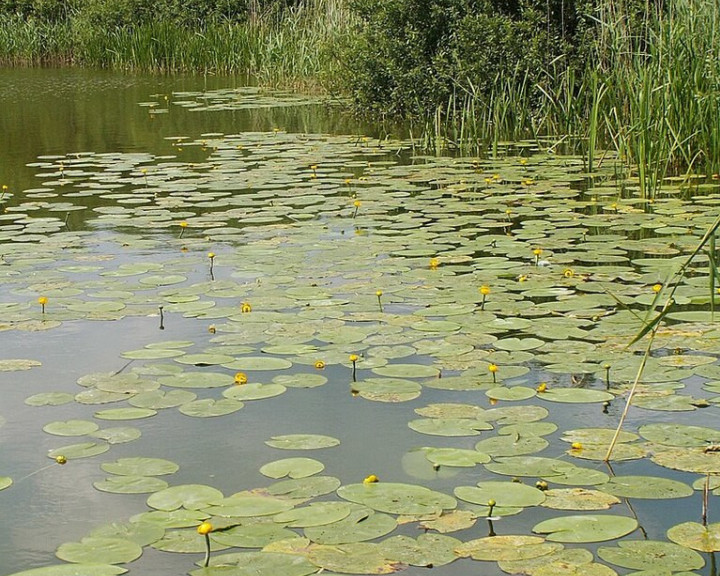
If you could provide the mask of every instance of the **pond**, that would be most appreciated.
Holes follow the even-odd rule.
[[[628,574],[639,571],[714,575],[719,463],[720,331],[715,320],[714,241],[686,263],[717,216],[720,188],[714,179],[670,180],[652,202],[640,201],[610,153],[592,175],[585,172],[582,158],[557,154],[553,141],[504,144],[495,159],[414,155],[409,142],[376,136],[334,106],[306,96],[259,90],[232,78],[127,76],[114,73],[35,69],[0,71],[0,120],[7,145],[0,150],[3,213],[0,217],[0,511],[0,573],[45,575],[84,574],[267,574],[278,575],[382,573],[434,574]],[[632,340],[671,298],[674,302],[654,337],[628,415],[608,463],[604,461],[649,340]],[[203,520],[212,523],[210,563],[236,566],[203,570],[206,536],[197,532]],[[710,492],[707,529],[701,524],[705,484]]]

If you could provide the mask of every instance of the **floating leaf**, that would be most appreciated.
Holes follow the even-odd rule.
[[[395,572],[401,568],[396,561],[386,558],[383,548],[379,545],[365,542],[350,543],[332,546],[324,545],[313,546],[309,551],[308,558],[312,563],[327,571],[340,573],[361,574],[389,574]]]
[[[316,543],[320,544],[333,545],[351,543],[372,540],[392,532],[397,526],[397,521],[392,517],[386,514],[379,514],[368,508],[351,503],[349,514],[341,520],[327,525],[305,528],[304,533],[307,538]]]
[[[97,418],[105,420],[123,420],[144,419],[156,415],[158,411],[145,408],[117,408],[98,411],[93,415]]]
[[[61,392],[48,392],[46,393],[41,393],[28,397],[25,401],[26,404],[32,406],[58,406],[74,401],[74,395],[69,393]]]
[[[533,536],[515,535],[499,535],[469,541],[462,544],[456,548],[456,553],[462,556],[469,556],[476,560],[492,561],[515,560],[521,560],[539,557],[548,555],[562,548],[561,544],[548,543],[542,538]]]
[[[427,459],[434,464],[438,466],[472,467],[480,463],[486,463],[491,460],[490,456],[484,453],[474,450],[447,448],[424,448]]]
[[[169,511],[175,510],[182,507],[189,510],[198,510],[218,503],[223,500],[223,494],[218,490],[207,485],[189,484],[173,486],[152,494],[147,500],[147,505],[158,510]]]
[[[475,513],[467,510],[454,510],[443,514],[432,520],[427,520],[420,522],[420,528],[427,530],[434,530],[441,533],[449,533],[470,528],[476,523],[477,517]]]
[[[434,534],[422,534],[415,539],[401,535],[392,537],[383,541],[379,544],[385,551],[386,556],[408,565],[432,568],[448,564],[457,559],[454,549],[462,543],[455,538]]]
[[[265,442],[268,445],[276,448],[290,450],[308,450],[326,448],[339,445],[340,441],[332,437],[322,435],[310,434],[293,434],[291,435],[275,436]]]
[[[265,465],[260,468],[260,473],[271,478],[277,479],[287,477],[295,479],[308,477],[320,472],[325,468],[324,464],[316,460],[308,458],[288,458],[274,461]]]
[[[4,477],[0,477],[0,490],[1,490],[8,488],[11,484],[12,486],[13,482],[12,478],[2,476]]]
[[[544,400],[555,402],[568,403],[597,403],[609,401],[614,399],[614,395],[608,392],[597,390],[578,388],[548,388],[545,392],[538,394],[538,397]]]
[[[280,575],[285,576],[308,576],[317,572],[318,567],[307,560],[304,556],[289,554],[261,551],[263,552],[245,552],[213,555],[210,560],[210,567],[190,571],[190,576],[211,576],[215,575],[234,576]]]
[[[339,479],[329,476],[313,476],[311,477],[301,478],[281,481],[273,484],[266,489],[269,494],[297,500],[302,500],[316,497],[334,492],[341,484]]]
[[[61,436],[81,436],[97,431],[99,427],[95,422],[84,420],[69,420],[67,421],[60,421],[49,423],[43,427],[43,431],[50,434]]]
[[[412,420],[407,425],[412,429],[418,432],[425,434],[441,436],[469,436],[478,435],[484,430],[489,430],[493,427],[488,423],[473,419],[451,418],[429,418]]]
[[[263,523],[258,522],[245,525],[235,526],[215,533],[212,538],[219,544],[230,547],[251,548],[260,548],[269,544],[274,541],[283,540],[297,536],[295,532],[291,531],[280,525],[270,522]]]
[[[497,507],[518,507],[537,506],[545,501],[545,493],[533,486],[528,486],[520,483],[512,482],[488,481],[479,483],[478,487],[464,486],[455,487],[454,495],[465,501],[476,504],[485,505],[491,500],[495,500]]]
[[[548,508],[563,510],[600,510],[607,509],[612,505],[620,503],[619,499],[605,492],[597,490],[590,490],[582,488],[572,488],[568,489],[554,489],[545,491],[546,500],[541,505]]]
[[[289,501],[261,494],[243,493],[239,493],[223,499],[213,501],[211,505],[204,507],[204,510],[211,515],[226,517],[241,517],[270,516],[293,509],[293,503]]]
[[[215,399],[209,398],[198,400],[186,403],[179,407],[179,411],[187,416],[203,418],[210,417],[217,417],[233,413],[243,408],[244,403],[230,398]]]
[[[692,487],[684,483],[666,478],[646,476],[613,476],[603,487],[604,490],[614,495],[627,498],[662,499],[687,497],[693,495],[694,491]]]
[[[667,570],[674,571],[701,569],[705,564],[704,560],[698,553],[683,546],[667,542],[647,540],[628,540],[619,542],[616,547],[600,547],[597,551],[598,556],[607,562],[630,569],[660,571]]]
[[[125,475],[134,476],[138,475],[145,476],[151,476],[172,474],[179,469],[178,465],[168,460],[155,458],[134,457],[128,458],[121,458],[113,462],[108,462],[101,464],[101,469],[108,473],[119,475]]]
[[[316,526],[321,526],[337,522],[345,518],[350,514],[351,508],[351,504],[346,502],[317,502],[305,507],[297,508],[283,512],[274,516],[273,521],[284,524],[289,527],[295,527],[304,528]]]
[[[132,476],[126,475],[124,476],[117,476],[109,477],[104,480],[94,482],[93,486],[98,490],[106,492],[124,494],[136,494],[156,492],[164,489],[168,487],[168,483],[155,477],[137,476]]]
[[[112,565],[92,563],[77,563],[73,564],[64,564],[32,569],[14,573],[9,576],[113,576],[125,573],[127,569]]]
[[[614,515],[574,515],[554,518],[540,522],[533,527],[533,532],[547,535],[548,540],[558,542],[599,542],[619,538],[630,533],[636,529],[639,523],[633,518]]]
[[[408,484],[379,482],[381,483],[365,483],[345,485],[339,488],[337,492],[339,496],[347,500],[365,505],[375,510],[393,514],[416,515],[438,514],[445,509],[450,510],[455,508],[457,504],[455,499],[448,495],[420,486]]]
[[[710,428],[704,427],[665,423],[654,423],[644,425],[640,427],[639,432],[642,437],[651,442],[670,446],[689,447],[704,447],[711,443],[715,443],[720,442],[720,431]]]
[[[142,555],[142,547],[135,543],[125,539],[113,538],[86,537],[79,542],[71,542],[63,544],[56,550],[56,556],[62,560],[69,562],[82,563],[92,563],[115,564],[131,562]]]
[[[667,532],[668,538],[674,542],[682,546],[703,552],[713,552],[720,551],[720,523],[712,523],[705,526],[701,524],[693,522],[686,522],[671,527]]]
[[[223,391],[223,397],[241,401],[247,401],[263,399],[274,397],[283,393],[287,390],[285,386],[278,384],[270,384],[251,383],[238,386],[234,386]]]
[[[109,444],[105,443],[85,442],[87,443],[82,443],[70,445],[55,449],[48,452],[48,457],[55,459],[57,456],[63,456],[69,459],[83,458],[95,456],[103,453],[109,450]]]

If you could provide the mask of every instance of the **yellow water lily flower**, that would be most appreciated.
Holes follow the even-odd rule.
[[[216,327],[215,325],[212,325],[208,326],[208,332],[212,334],[215,334],[216,332]]]
[[[492,363],[490,363],[488,367],[488,369],[491,373],[495,374],[498,370],[498,366],[496,364]]]
[[[205,521],[200,524],[197,528],[197,532],[202,535],[206,535],[213,531],[213,525],[209,522]]]
[[[67,463],[67,459],[66,457],[62,455],[57,455],[59,456],[56,456],[55,460],[58,464],[63,465]]]
[[[438,268],[440,264],[439,259],[435,258],[431,258],[430,263],[429,261],[429,266],[431,270],[434,270]]]
[[[247,302],[243,302],[241,305],[241,313],[250,313],[252,310],[251,304]]]
[[[212,260],[216,256],[214,252],[209,252],[208,254],[208,258],[210,258]]]
[[[324,361],[320,360],[317,360],[314,364],[315,368],[319,370],[320,370],[324,369],[326,365]]]
[[[379,482],[379,477],[373,474],[367,476],[363,481],[364,484],[376,483]]]
[[[359,360],[359,356],[355,354],[351,354],[349,358],[349,359],[353,364],[357,362]]]
[[[583,448],[583,447],[582,443],[578,442],[573,442],[571,446],[572,449],[575,450],[582,450]]]
[[[248,378],[246,374],[242,372],[237,372],[234,376],[234,383],[237,385],[243,385],[247,383],[248,382]]]
[[[491,290],[489,286],[487,285],[482,285],[479,289],[480,294],[484,296],[486,296],[490,294]]]
[[[652,286],[653,293],[659,293],[662,289],[663,288],[662,284],[658,283]]]

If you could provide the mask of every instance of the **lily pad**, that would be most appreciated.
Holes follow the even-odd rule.
[[[341,486],[337,492],[340,497],[350,501],[362,504],[375,510],[392,514],[417,515],[438,514],[445,510],[451,510],[455,508],[457,503],[453,497],[421,486],[408,484],[378,482],[380,483],[368,483],[352,484]]]
[[[320,544],[333,545],[352,543],[376,539],[392,532],[397,526],[397,522],[393,517],[386,514],[375,513],[371,510],[362,506],[354,506],[350,511],[348,516],[341,520],[327,525],[305,528],[304,535],[313,542]]]
[[[101,469],[106,472],[117,475],[125,475],[134,476],[138,475],[145,476],[152,476],[172,474],[179,469],[178,465],[168,460],[155,458],[135,457],[121,458],[113,462],[108,462],[101,464]]]
[[[59,456],[63,456],[68,459],[84,458],[98,455],[108,451],[110,447],[109,444],[105,443],[85,442],[87,443],[82,443],[70,445],[54,449],[48,452],[48,457],[55,459]]]
[[[705,565],[704,559],[696,552],[683,546],[669,542],[646,540],[628,540],[619,542],[616,547],[601,547],[596,551],[599,557],[609,563],[630,569],[660,571],[667,570],[674,571],[693,570],[701,568]]]
[[[548,555],[562,548],[560,544],[546,542],[543,538],[533,536],[517,535],[499,535],[472,540],[464,543],[456,548],[456,553],[464,557],[469,556],[476,560],[492,561],[515,560],[524,560]]]
[[[99,427],[95,422],[84,420],[69,420],[67,421],[60,421],[49,423],[43,427],[43,431],[50,434],[61,436],[81,436],[97,431]]]
[[[535,487],[514,482],[489,481],[478,483],[478,487],[464,486],[455,487],[454,495],[467,502],[483,505],[487,505],[490,500],[495,500],[497,507],[519,507],[536,506],[542,504],[546,498],[544,492]]]
[[[686,522],[671,527],[667,532],[668,538],[674,542],[682,546],[703,552],[713,552],[720,551],[720,523],[712,523],[705,526],[701,524],[693,522]]]
[[[307,560],[305,556],[264,551],[260,552],[255,551],[215,555],[211,557],[209,567],[190,571],[190,576],[256,576],[261,575],[308,576],[317,572],[318,567]]]
[[[156,492],[164,489],[168,487],[168,482],[154,477],[125,475],[123,476],[117,476],[109,477],[104,480],[94,482],[93,485],[96,489],[105,492],[124,494],[136,494]]]
[[[340,441],[335,438],[329,436],[312,434],[293,434],[291,435],[275,436],[265,442],[268,445],[276,448],[288,450],[309,450],[333,447],[339,445]]]
[[[271,478],[279,479],[285,477],[294,478],[305,478],[321,472],[325,467],[323,463],[311,458],[289,458],[274,461],[265,465],[260,468],[260,473]]]
[[[223,494],[218,490],[207,485],[189,484],[173,486],[152,494],[147,500],[147,505],[157,510],[170,511],[175,510],[182,507],[188,510],[199,510],[218,503],[223,500]]]
[[[118,564],[131,562],[142,556],[142,547],[135,543],[125,539],[113,538],[85,537],[79,542],[71,542],[63,544],[56,550],[56,556],[64,561],[78,563],[89,563]]]
[[[76,563],[72,564],[64,564],[32,569],[14,573],[9,576],[114,576],[126,573],[127,569],[113,565],[93,563]]]
[[[603,487],[603,489],[613,495],[628,498],[653,499],[663,499],[687,497],[693,495],[694,491],[692,487],[684,483],[667,478],[644,476],[613,476]]]
[[[639,526],[635,518],[613,515],[576,515],[554,518],[540,522],[533,527],[533,532],[547,535],[546,538],[551,541],[572,543],[589,542],[599,542],[619,538],[632,532]]]
[[[202,418],[223,416],[237,411],[244,407],[244,403],[234,399],[228,398],[216,399],[210,398],[206,398],[186,403],[180,406],[178,410],[183,414],[188,416]]]

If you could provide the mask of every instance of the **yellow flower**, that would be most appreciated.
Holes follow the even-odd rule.
[[[208,254],[208,258],[212,259],[210,260],[214,259],[215,255],[215,253],[213,252],[209,252]]]
[[[189,224],[185,221],[181,221],[179,224],[180,227],[182,228],[186,228],[188,225]]]
[[[479,289],[480,294],[484,296],[486,296],[490,294],[490,287],[487,285],[482,285]]]
[[[215,325],[212,325],[208,326],[208,332],[212,334],[214,334],[216,333],[216,329]]]
[[[582,443],[578,442],[573,442],[571,446],[572,449],[575,450],[582,450],[583,446]]]
[[[498,371],[498,367],[496,364],[492,363],[491,362],[488,366],[488,370],[492,373],[494,374],[495,373]]]
[[[542,393],[546,391],[547,389],[547,384],[546,382],[542,382],[537,386],[536,390],[538,393]]]
[[[243,302],[241,305],[241,313],[250,313],[252,310],[251,304],[247,302]]]
[[[496,506],[496,501],[494,499],[490,499],[489,501],[488,499],[487,505],[492,508],[492,507]]]
[[[324,369],[326,365],[324,361],[320,360],[317,360],[314,365],[316,369],[320,370]]]
[[[355,200],[353,204],[355,208],[359,208],[361,206],[361,202],[359,200]]]
[[[533,251],[533,253],[536,257],[541,255],[543,251],[541,248],[535,248]]]
[[[202,535],[206,535],[213,531],[213,525],[209,522],[205,521],[200,524],[197,528],[197,532]]]
[[[438,268],[440,264],[439,259],[435,258],[431,258],[430,263],[429,261],[429,266],[431,270],[434,270]]]
[[[519,275],[517,279],[518,282],[525,282],[527,279],[527,275]]]
[[[368,476],[362,482],[366,484],[375,483],[379,482],[379,477],[373,474],[372,474]]]
[[[311,165],[310,168],[312,171],[316,171],[318,167],[317,165]]]
[[[57,455],[59,456],[56,456],[55,460],[58,464],[63,465],[67,463],[67,459],[66,457],[62,455]]]
[[[662,284],[656,283],[658,284],[653,285],[652,288],[653,292],[658,293],[662,290],[663,287]]]
[[[565,278],[570,278],[574,276],[574,272],[572,269],[568,268],[566,269],[565,269],[563,273]]]
[[[246,374],[242,372],[237,372],[234,377],[234,383],[237,385],[243,385],[247,383],[248,382],[248,378]]]
[[[379,299],[383,294],[382,290],[378,290],[376,291],[376,295]]]
[[[48,300],[48,298],[44,296],[40,296],[37,300],[38,303],[43,306],[47,304]]]
[[[359,356],[355,354],[351,354],[349,358],[349,359],[353,364],[359,360]]]

